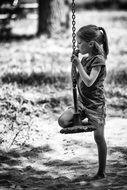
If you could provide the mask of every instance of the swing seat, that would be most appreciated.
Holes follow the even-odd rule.
[[[60,133],[65,134],[67,134],[80,133],[85,132],[91,132],[97,129],[96,128],[96,127],[93,126],[89,124],[83,124],[85,125],[81,124],[83,125],[76,125],[72,127],[64,128],[60,130]]]

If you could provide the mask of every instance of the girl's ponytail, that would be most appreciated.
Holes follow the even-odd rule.
[[[108,41],[108,40],[106,32],[104,28],[102,27],[98,27],[99,30],[103,32],[103,44],[102,42],[104,51],[105,54],[106,59],[109,52]]]
[[[92,44],[91,49],[91,53],[94,55],[99,55],[97,54],[101,55],[105,55],[104,54],[101,47],[97,41],[91,41]]]

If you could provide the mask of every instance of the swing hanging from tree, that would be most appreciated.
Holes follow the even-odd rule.
[[[72,78],[73,94],[74,108],[74,112],[73,125],[72,127],[64,128],[60,130],[60,133],[65,134],[77,133],[86,132],[91,132],[97,129],[95,128],[97,127],[95,127],[88,123],[82,123],[80,116],[78,112],[78,108],[77,95],[77,89],[76,72],[76,67],[73,63],[72,65],[72,73],[71,78]],[[79,52],[80,51],[76,50],[76,44],[75,46],[76,40],[76,26],[75,28],[76,23],[75,18],[76,20],[75,11],[75,0],[72,0],[72,56],[74,53],[77,57]]]

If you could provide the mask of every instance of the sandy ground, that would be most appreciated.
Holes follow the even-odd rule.
[[[0,190],[10,189],[14,189],[21,190],[19,189],[40,190],[75,190],[80,189],[91,190],[96,189],[103,190],[109,190],[116,189],[123,190],[127,189],[127,129],[126,131],[127,123],[127,119],[121,118],[108,118],[106,124],[105,129],[105,134],[108,147],[107,168],[106,172],[108,176],[104,179],[96,181],[87,182],[87,176],[95,174],[98,168],[97,155],[97,151],[95,143],[93,139],[93,133],[67,134],[67,135],[59,133],[60,128],[57,123],[57,116],[54,121],[52,117],[45,114],[42,118],[34,120],[34,126],[29,132],[29,138],[25,143],[21,145],[21,138],[15,143],[11,146],[11,140],[12,134],[8,134],[6,137],[7,141],[1,144],[0,157],[1,164],[0,165],[1,170],[0,175]]]

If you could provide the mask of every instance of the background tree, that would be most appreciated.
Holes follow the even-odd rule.
[[[60,1],[58,0],[38,0],[39,7],[38,8],[38,31],[37,33],[38,35],[42,34],[46,34],[51,35],[52,33],[53,32],[58,31],[61,27],[66,29],[69,28],[69,12],[70,14],[69,7],[69,1],[67,0]]]

